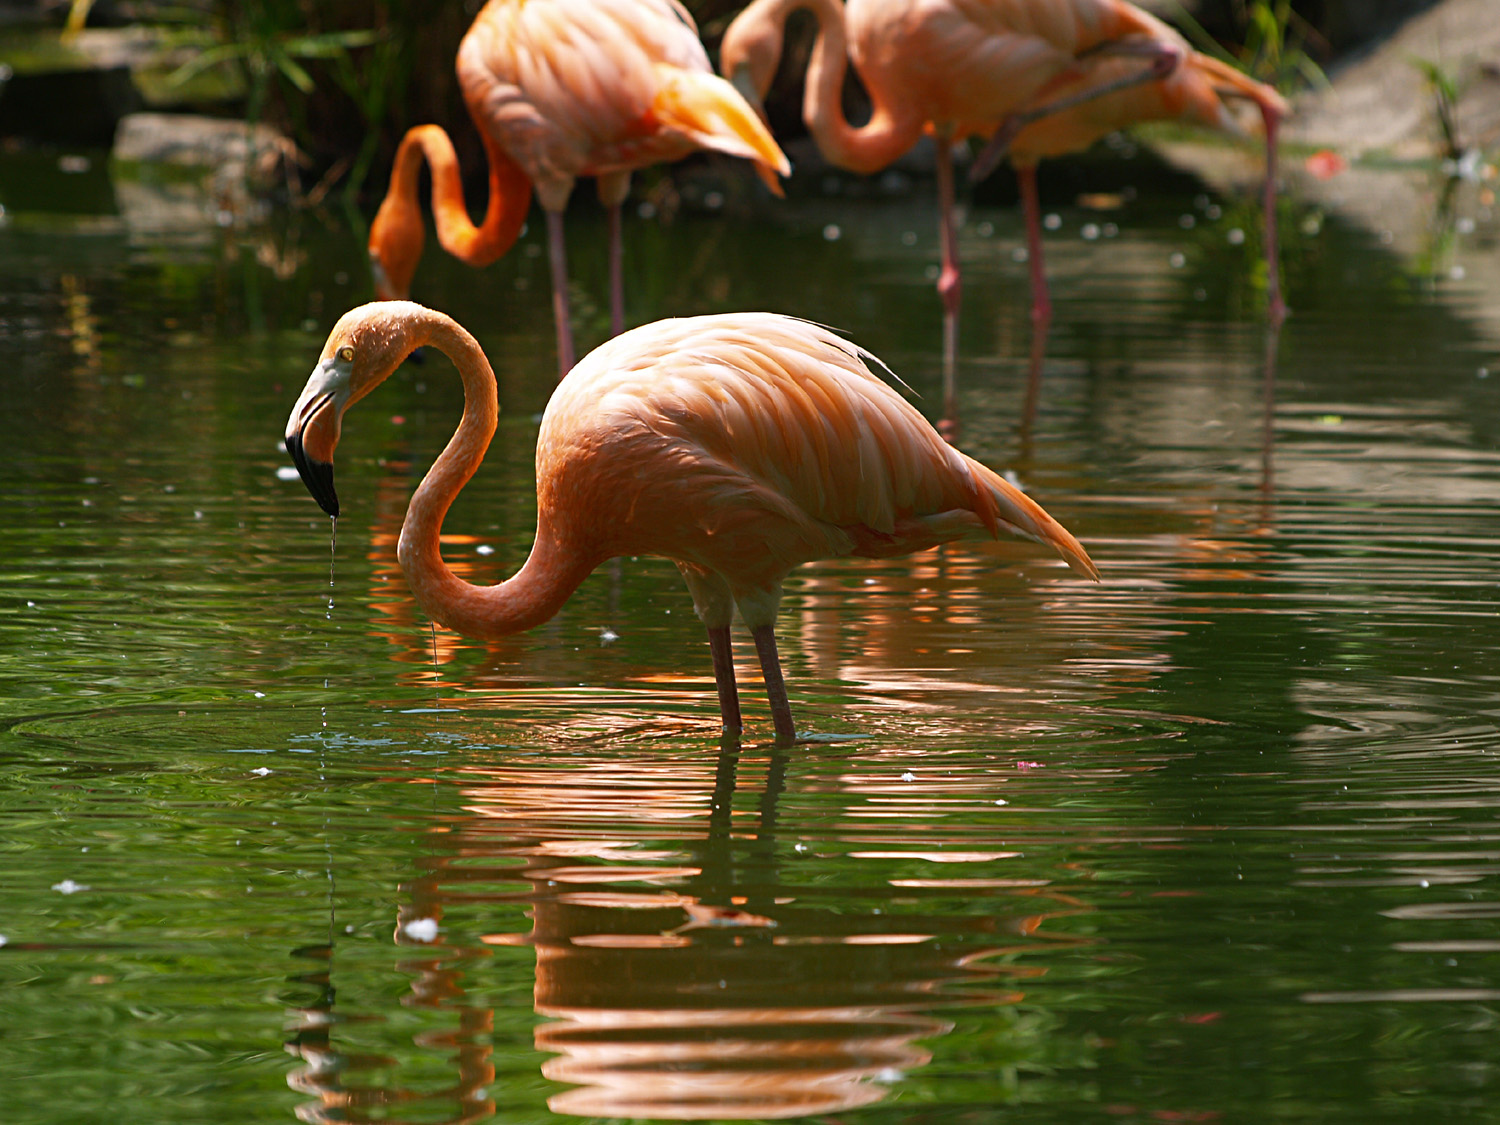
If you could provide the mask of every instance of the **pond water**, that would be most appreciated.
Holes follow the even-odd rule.
[[[1105,578],[1095,586],[1023,542],[952,546],[907,559],[813,564],[791,578],[780,631],[794,707],[820,741],[775,751],[746,638],[738,638],[749,734],[738,749],[720,746],[707,647],[674,567],[648,558],[603,567],[552,622],[490,646],[431,629],[409,600],[393,551],[407,495],[458,419],[462,394],[445,359],[409,365],[350,415],[341,447],[338,542],[280,449],[283,423],[335,317],[369,295],[359,231],[342,213],[298,214],[253,232],[174,224],[100,167],[31,156],[0,176],[0,435],[0,683],[0,1114],[6,1122],[550,1121],[580,1117],[818,1118],[829,1122],[1394,1121],[1484,1117],[1500,1086],[1500,774],[1496,500],[1500,495],[1500,356],[1482,272],[1498,234],[1486,191],[1468,184],[1411,220],[1431,252],[1310,202],[1283,202],[1290,320],[1268,337],[1256,274],[1256,205],[1129,162],[1104,166],[1088,208],[1055,182],[1049,248],[1057,316],[1034,379],[1018,213],[999,197],[968,210],[956,441],[1016,477],[1089,547]],[[888,361],[936,421],[943,403],[931,183],[817,184],[777,204],[712,171],[638,187],[651,206],[626,227],[631,319],[735,308],[793,311],[838,327]],[[428,251],[415,294],[471,327],[496,363],[504,418],[488,462],[448,519],[445,553],[474,581],[497,581],[524,559],[534,521],[530,451],[554,367],[545,257],[535,222],[516,252],[479,274]],[[570,219],[582,347],[604,333],[602,220],[584,191]]]

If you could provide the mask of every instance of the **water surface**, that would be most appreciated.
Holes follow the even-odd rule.
[[[1495,502],[1500,490],[1495,318],[1480,275],[1497,233],[1487,199],[1470,186],[1448,201],[1441,255],[1416,256],[1338,213],[1285,203],[1290,320],[1268,340],[1257,286],[1255,205],[1172,177],[1083,206],[1061,193],[1049,249],[1057,315],[1035,380],[1018,215],[1002,200],[970,210],[963,231],[966,291],[955,425],[959,445],[1018,479],[1086,544],[1105,575],[1096,586],[1024,542],[952,546],[906,559],[809,565],[791,578],[779,633],[799,722],[820,739],[775,752],[746,637],[739,640],[749,733],[742,748],[721,747],[706,645],[674,567],[646,558],[602,568],[549,624],[490,646],[433,630],[411,603],[394,558],[406,497],[457,422],[462,395],[445,359],[408,366],[350,414],[338,457],[343,514],[330,570],[330,525],[287,469],[280,428],[334,318],[369,295],[358,231],[339,213],[284,217],[264,231],[171,226],[95,169],[82,181],[35,159],[0,188],[1,463],[0,691],[0,1097],[6,1121],[542,1121],[584,1116],[956,1121],[1391,1121],[1482,1117],[1496,1098],[1493,1040],[1500,991]],[[740,308],[774,308],[833,324],[887,360],[935,421],[944,413],[930,184],[817,185],[778,205],[730,182],[641,189],[655,213],[627,226],[632,319]],[[534,522],[530,452],[553,370],[545,259],[535,224],[516,252],[481,274],[429,254],[415,294],[468,324],[495,360],[504,417],[488,462],[449,517],[446,555],[474,581],[497,581],[523,560]],[[581,343],[603,337],[601,220],[584,192],[571,218]]]

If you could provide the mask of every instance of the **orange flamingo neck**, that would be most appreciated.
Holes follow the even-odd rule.
[[[893,103],[885,90],[866,84],[872,103],[872,116],[863,126],[852,126],[842,110],[842,90],[850,58],[843,0],[762,0],[763,18],[774,28],[778,44],[784,36],[786,19],[799,8],[813,12],[820,29],[811,54],[805,82],[803,118],[825,157],[840,167],[865,175],[880,170],[907,151],[921,136],[923,123],[897,103]]]
[[[442,559],[440,545],[441,525],[453,501],[478,468],[496,431],[499,412],[495,376],[479,344],[451,318],[424,309],[420,321],[412,326],[411,349],[428,344],[446,354],[457,367],[464,387],[465,409],[458,428],[412,496],[398,543],[398,560],[416,599],[434,620],[465,635],[492,638],[528,630],[552,617],[598,562],[590,554],[567,547],[544,511],[539,512],[536,538],[527,561],[514,576],[494,586],[476,586],[458,577]]]
[[[532,186],[524,172],[488,134],[480,130],[489,162],[489,193],[485,217],[480,226],[473,225],[466,205],[458,159],[450,138],[440,126],[426,125],[410,128],[398,148],[388,190],[370,230],[369,251],[375,267],[380,298],[405,298],[422,251],[426,231],[418,203],[418,182],[423,161],[430,169],[432,181],[432,207],[439,244],[466,264],[481,267],[494,262],[513,246],[524,225],[529,208]]]

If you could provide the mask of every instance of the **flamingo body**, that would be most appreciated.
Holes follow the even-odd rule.
[[[460,44],[455,66],[466,105],[483,139],[491,167],[490,202],[485,225],[474,229],[464,208],[451,144],[436,125],[410,129],[399,150],[387,195],[370,231],[369,249],[381,299],[406,298],[425,236],[415,194],[422,157],[433,170],[435,219],[443,246],[469,264],[486,265],[508,249],[519,233],[533,186],[548,218],[561,377],[573,363],[560,218],[578,177],[598,176],[601,197],[611,211],[611,301],[613,330],[623,327],[617,215],[633,169],[680,159],[699,147],[750,159],[772,187],[791,167],[763,124],[733,88],[713,73],[691,17],[675,0],[488,0]]]
[[[469,636],[492,637],[529,629],[551,617],[588,573],[609,557],[646,554],[671,558],[682,571],[711,638],[725,728],[739,729],[738,703],[727,653],[728,629],[736,608],[756,638],[769,690],[781,681],[772,632],[784,577],[799,564],[830,556],[895,556],[949,541],[1010,531],[1050,544],[1081,574],[1098,575],[1077,539],[1004,479],[947,444],[910,404],[869,370],[866,353],[823,327],[766,312],[665,320],[629,331],[594,350],[563,380],[544,413],[536,446],[538,528],[531,555],[517,575],[493,587],[476,587],[458,578],[442,561],[438,545],[442,520],[453,499],[478,467],[496,427],[495,377],[477,343],[448,317],[408,302],[380,302],[351,311],[337,324],[287,424],[287,443],[306,483],[325,510],[337,515],[331,465],[344,410],[390,374],[415,347],[431,344],[454,359],[465,385],[466,408],[459,429],[412,497],[400,541],[398,559],[419,602],[434,619]],[[772,696],[778,739],[793,737],[783,687],[780,713]]]

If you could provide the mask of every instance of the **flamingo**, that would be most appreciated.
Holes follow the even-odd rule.
[[[869,370],[874,357],[825,328],[788,316],[754,312],[662,320],[615,336],[584,358],[558,385],[541,419],[536,454],[537,532],[528,560],[516,574],[495,586],[476,586],[457,577],[441,559],[439,533],[449,505],[478,468],[497,427],[496,377],[479,344],[454,319],[413,302],[389,301],[361,305],[338,320],[289,418],[284,440],[306,486],[326,513],[338,516],[332,459],[345,411],[387,378],[414,348],[431,345],[452,359],[464,386],[465,407],[459,427],[409,500],[397,557],[416,600],[435,621],[466,635],[488,639],[531,629],[552,617],[588,574],[612,556],[657,555],[676,562],[708,634],[724,732],[736,736],[743,727],[731,652],[730,625],[736,608],[754,638],[779,746],[797,738],[773,630],[785,575],[804,562],[838,556],[890,557],[1004,529],[1052,545],[1074,570],[1097,579],[1099,573],[1079,542],[1032,500],[991,470],[948,445],[909,403]]]
[[[994,138],[975,169],[987,173],[1009,149],[1022,172],[1028,231],[1039,232],[1034,173],[1037,158],[1078,148],[1133,121],[1174,116],[1218,127],[1233,127],[1219,95],[1248,97],[1261,107],[1267,124],[1268,151],[1274,152],[1274,124],[1286,105],[1273,91],[1196,52],[1167,25],[1123,0],[847,0],[754,0],[727,29],[721,45],[721,72],[758,105],[776,75],[788,16],[801,7],[812,11],[820,25],[805,79],[803,118],[826,159],[859,174],[878,171],[909,150],[924,133],[936,140],[942,264],[936,285],[944,307],[944,368],[951,371],[956,353],[961,281],[957,252],[952,145],[974,134]],[[850,57],[871,99],[872,113],[865,125],[853,127],[843,115],[840,93]],[[1050,318],[1050,304],[1041,267],[1039,233],[1032,241],[1033,320],[1043,326]],[[1267,188],[1268,225],[1274,188],[1274,164]],[[1274,246],[1268,237],[1267,252],[1274,264]]]
[[[525,221],[533,185],[546,215],[560,379],[574,363],[562,216],[577,177],[594,175],[609,217],[609,256],[612,335],[624,330],[620,216],[632,169],[680,159],[699,147],[753,160],[766,183],[779,193],[776,177],[790,174],[790,164],[757,115],[730,85],[713,73],[691,17],[677,0],[489,0],[463,38],[455,66],[467,107],[479,131],[489,162],[489,198],[484,221],[476,228],[468,216],[453,144],[441,126],[421,125],[407,131],[397,151],[388,190],[372,224],[368,244],[379,299],[406,299],[426,235],[417,199],[418,178],[424,158],[432,172],[434,220],[441,245],[460,260],[479,267],[492,263],[513,245]]]

